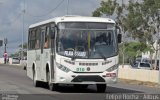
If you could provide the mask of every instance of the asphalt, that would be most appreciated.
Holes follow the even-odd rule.
[[[96,90],[96,86],[94,85],[89,86],[87,89],[81,90],[76,89],[71,86],[64,85],[60,86],[58,90],[56,91],[52,91],[48,90],[46,84],[44,84],[40,87],[34,87],[33,84],[32,80],[27,77],[26,72],[22,67],[14,65],[15,66],[7,65],[0,65],[0,94],[16,94],[14,95],[18,96],[18,100],[34,100],[32,99],[39,100],[106,100],[106,95],[109,94],[125,93],[138,94],[143,94],[141,93],[148,94],[159,94],[160,92],[160,88],[154,87],[150,87],[133,84],[122,83],[120,82],[116,84],[109,84],[107,88],[105,93],[97,93]],[[0,100],[2,99],[4,95],[0,95]]]

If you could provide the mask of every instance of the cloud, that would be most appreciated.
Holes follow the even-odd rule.
[[[24,8],[24,0],[0,0],[0,27],[0,39],[2,39],[6,37],[8,38],[8,52],[15,52],[17,48],[18,50],[18,45],[21,44],[22,38],[23,27],[22,12]],[[51,18],[59,16],[63,16],[67,14],[67,2],[68,0],[65,0],[64,1],[55,11],[51,12],[50,11],[56,7],[61,1],[62,0],[25,0],[25,6],[26,12],[24,18],[24,23],[25,27],[24,32],[24,38],[25,42],[27,41],[27,37],[28,27],[29,25],[39,21],[42,21]],[[100,0],[69,0],[70,2],[69,3],[69,14],[76,15],[78,15],[91,16],[93,11],[100,5]],[[35,16],[40,16],[38,17]]]

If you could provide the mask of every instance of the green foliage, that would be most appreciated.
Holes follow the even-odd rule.
[[[153,52],[153,49],[151,49],[151,46],[146,44],[147,43],[139,42],[131,42],[127,43],[124,43],[124,47],[122,43],[120,46],[118,47],[120,47],[120,51],[122,51],[123,48],[124,50],[125,55],[129,56],[130,58],[134,58],[138,56],[141,56],[142,52],[147,52],[148,51]]]
[[[19,52],[17,52],[13,54],[10,54],[9,58],[10,56],[11,58],[14,57],[19,57]]]
[[[19,51],[16,52],[12,54],[10,54],[10,57],[20,57],[21,53],[22,55],[21,47],[22,49],[22,45],[21,43],[18,47],[20,48]],[[24,53],[23,51],[23,56],[27,56],[27,51],[26,53],[27,47],[27,43],[24,43],[23,45]]]
[[[114,12],[117,4],[116,1],[117,0],[108,0],[107,2],[103,1],[102,1],[100,5],[102,6],[98,8],[92,13],[94,17],[95,15],[97,17],[102,15],[103,14],[107,15],[108,16],[114,15],[113,14]]]
[[[138,2],[133,2],[133,0],[130,0],[128,5],[123,5],[125,4],[119,5],[117,2],[117,0],[106,0],[108,1],[103,1],[101,2],[101,6],[98,8],[93,12],[93,16],[103,16],[101,15],[112,16],[115,12],[117,15],[116,20],[118,25],[121,27],[123,32],[129,32],[129,34],[133,34],[129,36],[132,36],[134,38],[136,38],[143,42],[146,42],[153,43],[153,35],[157,34],[158,32],[156,31],[159,26],[159,24],[154,24],[157,23],[159,21],[160,24],[160,19],[157,18],[158,14],[158,9],[160,9],[160,0],[142,0],[144,1],[140,3]],[[150,22],[151,24],[147,23]]]
[[[93,12],[93,16],[103,16],[101,15],[111,16],[116,14],[116,22],[121,28],[123,33],[128,33],[130,34],[126,36],[130,36],[133,38],[138,40],[139,42],[124,43],[124,44],[120,45],[120,56],[123,55],[133,58],[140,55],[142,52],[146,52],[149,51],[152,53],[154,52],[152,48],[155,38],[154,40],[154,35],[158,34],[158,31],[157,31],[160,24],[160,18],[156,17],[158,16],[158,9],[160,9],[160,0],[143,0],[143,2],[140,2],[137,0],[137,2],[133,2],[133,0],[129,0],[129,4],[127,5],[121,4],[123,5],[118,4],[117,1],[118,0],[106,0],[108,1],[103,1],[101,2],[101,6],[98,8]],[[149,44],[146,44],[147,43]]]
[[[24,43],[23,46],[24,49],[27,49],[27,43]],[[22,44],[21,45],[20,43],[19,48],[22,48]]]
[[[133,34],[132,36],[134,37],[132,38],[138,38],[144,34],[140,34],[143,33],[140,29],[143,23],[144,25],[145,21],[143,18],[143,16],[141,12],[141,4],[137,3],[134,3],[130,1],[128,7],[127,6],[128,14],[124,19],[125,20],[123,20],[125,24],[124,25],[127,30],[130,34]]]
[[[149,42],[153,42],[151,38],[153,38],[153,35],[157,34],[159,32],[156,31],[158,26],[158,24],[156,24],[158,21],[158,17],[157,19],[158,14],[158,10],[160,7],[160,0],[144,0],[144,2],[142,3],[135,2],[137,3],[130,2],[128,7],[128,11],[129,11],[127,18],[126,16],[127,22],[126,20],[128,31],[133,34],[134,37],[139,39],[142,40],[141,38],[144,37],[148,39],[142,39],[145,41]],[[148,34],[144,34],[145,32],[150,33]],[[147,35],[149,36],[146,36]]]
[[[101,13],[99,8],[95,10],[92,14],[94,17],[98,17],[101,16]]]

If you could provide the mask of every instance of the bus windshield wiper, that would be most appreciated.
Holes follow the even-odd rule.
[[[105,60],[107,59],[105,55],[103,55],[103,53],[98,50],[98,54]]]
[[[73,56],[71,58],[72,61],[76,59],[75,53],[75,49],[73,52]]]

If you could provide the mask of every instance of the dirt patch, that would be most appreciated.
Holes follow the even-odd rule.
[[[134,80],[120,79],[117,80],[122,83],[133,84],[142,85],[150,87],[156,87],[160,88],[160,85],[157,83],[149,82],[145,82]]]

